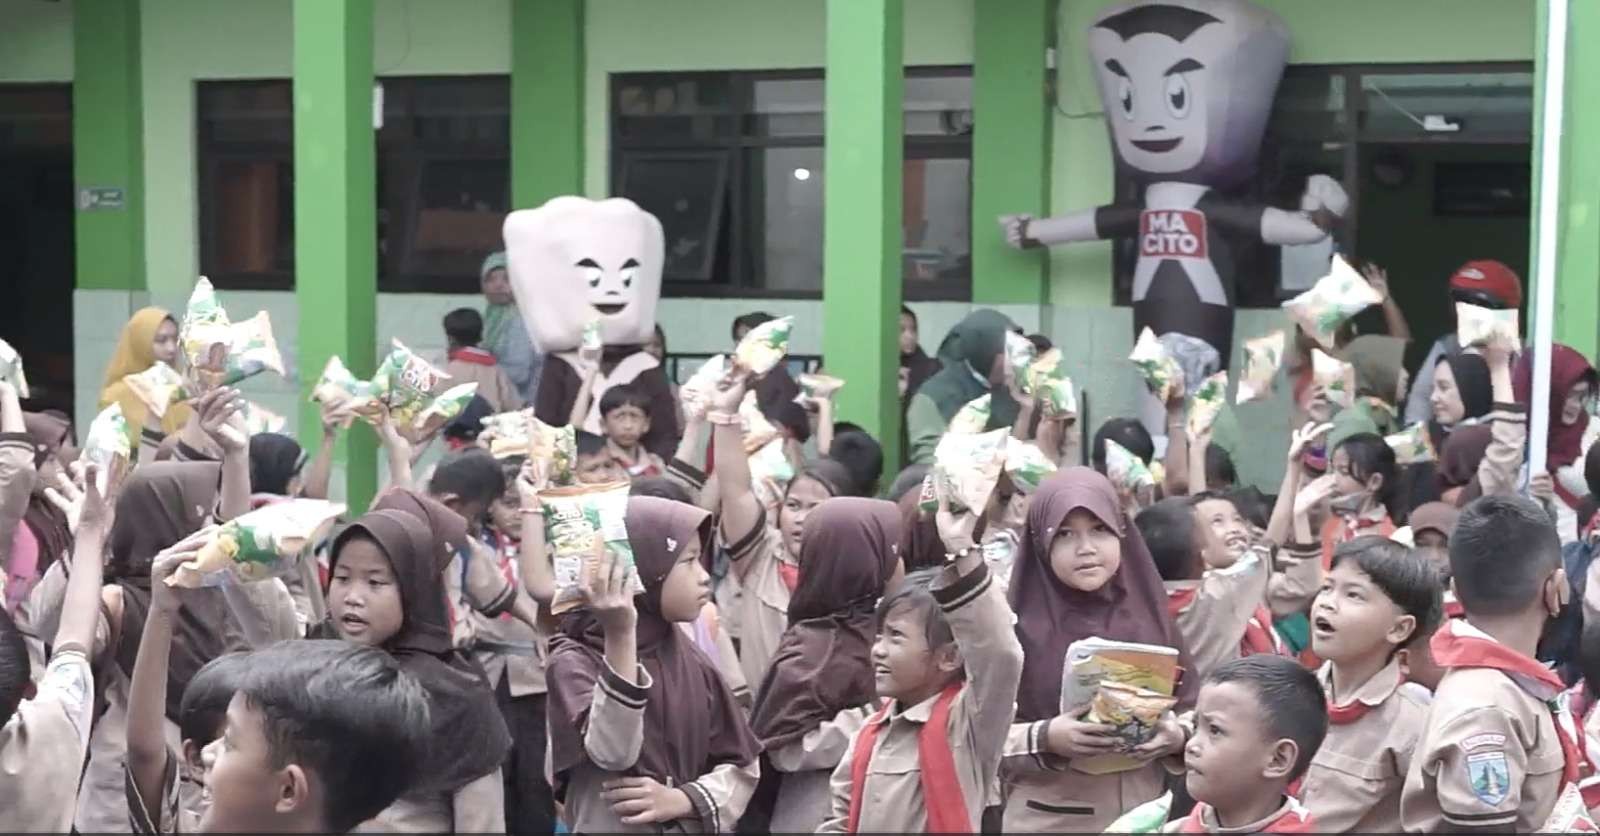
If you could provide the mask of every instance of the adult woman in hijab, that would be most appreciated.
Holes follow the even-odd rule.
[[[630,497],[625,522],[641,592],[632,597],[635,625],[630,638],[636,665],[626,676],[613,669],[606,624],[590,607],[567,615],[552,642],[547,662],[552,765],[557,797],[564,800],[569,829],[576,833],[660,832],[664,827],[727,833],[742,813],[756,782],[760,745],[716,667],[677,624],[695,619],[708,596],[704,563],[709,559],[712,529],[710,513],[692,506],[652,497]],[[678,791],[689,808],[673,820],[657,820],[660,808],[651,797],[662,790]],[[612,581],[627,582],[618,565]],[[639,814],[639,823],[624,823]]]
[[[1432,412],[1428,424],[1428,430],[1436,450],[1441,450],[1447,437],[1456,427],[1480,423],[1495,407],[1490,368],[1481,355],[1461,353],[1441,357],[1437,362],[1433,378],[1433,392],[1430,398]]]
[[[1527,427],[1526,409],[1515,401],[1509,349],[1503,346],[1483,346],[1481,355],[1464,353],[1440,360],[1435,372],[1433,398],[1434,418],[1429,424],[1430,437],[1440,455],[1438,484],[1443,493],[1459,487],[1454,500],[1459,507],[1481,495],[1514,493],[1522,465]],[[1488,431],[1487,442],[1476,432],[1458,444],[1451,443],[1455,436],[1473,426],[1484,426]]]
[[[508,275],[506,254],[501,251],[487,255],[480,268],[481,286],[487,303],[483,315],[483,347],[491,351],[525,403],[533,403],[542,371],[544,356],[532,343],[517,306]]]
[[[158,446],[165,437],[174,434],[188,422],[193,410],[186,404],[172,404],[165,412],[159,421],[159,432],[147,426],[148,406],[123,380],[127,376],[144,371],[159,361],[177,369],[179,356],[178,324],[175,318],[165,310],[157,307],[146,307],[136,312],[123,329],[105,373],[97,409],[103,409],[113,403],[120,404],[130,432],[130,443],[138,448],[143,434],[150,447]]]
[[[376,508],[359,518],[334,539],[327,596],[331,630],[346,640],[382,649],[392,655],[428,692],[433,742],[427,762],[419,763],[412,789],[367,824],[383,830],[405,832],[505,832],[503,790],[499,769],[511,744],[509,734],[481,668],[453,645],[442,574],[455,550],[450,541],[465,537],[466,522],[440,504],[406,491],[391,491]]]
[[[906,423],[912,463],[930,464],[939,439],[958,410],[968,402],[985,394],[992,395],[989,429],[1011,426],[1015,422],[1019,409],[1008,388],[1004,358],[1005,334],[1018,329],[1005,315],[989,309],[973,311],[952,329],[941,343],[938,357],[943,367],[919,387],[907,408]]]
[[[1382,335],[1364,335],[1349,341],[1342,353],[1343,359],[1353,367],[1355,382],[1354,402],[1339,412],[1333,419],[1333,428],[1324,439],[1324,450],[1333,451],[1345,438],[1362,433],[1385,435],[1398,431],[1399,404],[1404,402],[1406,379],[1403,357],[1408,340]]]
[[[1550,363],[1549,414],[1546,449],[1546,470],[1551,479],[1558,530],[1564,543],[1577,541],[1579,533],[1578,511],[1589,491],[1585,478],[1582,460],[1600,432],[1600,423],[1590,420],[1589,406],[1597,391],[1597,372],[1581,353],[1566,345],[1553,344]],[[1523,352],[1513,369],[1512,380],[1517,402],[1530,409],[1532,404],[1533,351]]]
[[[811,833],[830,815],[830,777],[866,718],[875,693],[871,649],[877,630],[874,607],[897,572],[903,572],[898,546],[901,522],[899,509],[892,503],[874,499],[837,498],[824,501],[806,521],[801,553],[799,581],[789,605],[789,624],[756,697],[751,725],[763,748],[762,789],[772,791],[768,833]]]
[[[1078,720],[1060,710],[1064,658],[1073,641],[1094,637],[1177,648],[1181,670],[1194,669],[1168,610],[1164,585],[1139,531],[1122,511],[1114,486],[1102,475],[1087,467],[1071,467],[1048,478],[1037,489],[1028,512],[1023,552],[1015,563],[1008,595],[1017,617],[1016,633],[1026,653],[1015,723],[1001,771],[1011,788],[1004,812],[1005,832],[1099,832],[1126,810],[1162,794],[1166,775],[1157,760],[1181,750],[1184,735],[1172,715],[1164,718],[1155,738],[1132,752],[1143,764],[1125,771],[1094,776],[1073,768],[1076,759],[1112,751],[1115,741],[1110,727]],[[1192,705],[1199,683],[1183,678],[1178,684],[1179,710]]]

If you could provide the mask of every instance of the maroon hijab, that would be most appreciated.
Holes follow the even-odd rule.
[[[662,617],[660,607],[663,583],[689,543],[700,543],[702,560],[710,560],[711,514],[694,506],[659,498],[638,496],[629,498],[625,522],[643,592],[636,596],[639,663],[652,679],[645,710],[642,748],[630,775],[646,776],[673,787],[690,782],[723,764],[749,764],[761,750],[739,706],[714,664],[679,627]],[[588,761],[583,739],[596,683],[604,667],[604,633],[598,622],[586,609],[567,616],[551,642],[546,668],[549,691],[549,721],[552,768],[559,793],[563,792],[567,772]]]
[[[1477,470],[1485,455],[1492,438],[1491,426],[1481,424],[1461,427],[1450,433],[1439,453],[1437,476],[1438,487],[1441,491],[1462,487],[1468,488],[1457,502],[1458,507],[1465,504],[1481,492],[1477,485]]]
[[[876,696],[870,653],[876,633],[875,607],[898,563],[901,513],[893,503],[876,499],[838,498],[826,500],[807,516],[802,535],[798,582],[788,609],[789,624],[757,693],[751,727],[768,752],[800,739],[842,710],[865,705]]]
[[[39,545],[35,576],[40,576],[53,563],[67,555],[72,548],[73,538],[67,517],[45,494],[46,482],[40,477],[35,482],[22,520]],[[54,457],[64,472],[69,462],[63,460],[62,448],[71,438],[71,424],[65,419],[49,413],[24,412],[25,430],[35,450],[34,464],[36,469],[41,471],[45,463]]]
[[[1547,469],[1552,472],[1577,461],[1583,454],[1582,441],[1590,419],[1587,412],[1581,412],[1577,421],[1571,425],[1563,424],[1560,418],[1566,398],[1574,386],[1586,380],[1593,384],[1596,380],[1596,371],[1580,352],[1564,344],[1554,344],[1552,348],[1549,396],[1549,426],[1547,438]],[[1513,389],[1518,403],[1531,407],[1533,368],[1533,352],[1528,350],[1520,356],[1513,370]]]
[[[1119,506],[1116,491],[1106,477],[1089,467],[1064,468],[1046,479],[1037,490],[1028,510],[1022,556],[1015,563],[1009,586],[1009,599],[1017,618],[1016,632],[1025,653],[1016,720],[1022,723],[1052,718],[1060,713],[1060,692],[1065,656],[1072,642],[1091,637],[1168,646],[1179,649],[1181,666],[1186,672],[1194,669],[1168,609],[1164,585],[1138,529],[1129,522]],[[1121,545],[1121,567],[1106,585],[1092,593],[1076,590],[1059,581],[1050,567],[1050,548],[1072,510],[1085,509],[1118,534]],[[1181,705],[1191,705],[1199,684],[1185,675],[1177,686]]]

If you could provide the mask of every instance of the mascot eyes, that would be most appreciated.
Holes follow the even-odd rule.
[[[1119,76],[1117,83],[1117,97],[1120,103],[1124,119],[1132,120],[1134,113],[1133,88],[1131,81],[1127,78]]]
[[[590,259],[583,259],[576,263],[576,264],[588,285],[592,288],[598,288],[603,276],[603,272],[597,263]]]
[[[1165,88],[1168,109],[1173,117],[1182,118],[1188,114],[1190,106],[1190,97],[1189,86],[1184,74],[1180,73],[1167,76]]]
[[[636,267],[624,267],[619,273],[624,288],[631,288],[637,269]]]

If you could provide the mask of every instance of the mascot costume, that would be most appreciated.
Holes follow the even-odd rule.
[[[1336,181],[1321,174],[1309,177],[1299,211],[1288,211],[1221,196],[1253,177],[1263,134],[1289,50],[1288,30],[1274,14],[1241,0],[1145,0],[1115,5],[1099,15],[1088,28],[1089,51],[1119,170],[1133,175],[1140,188],[1134,200],[1042,219],[1012,214],[999,220],[1010,245],[1025,248],[1092,240],[1137,237],[1138,251],[1132,290],[1135,334],[1148,326],[1167,343],[1190,344],[1203,356],[1185,364],[1188,374],[1226,367],[1231,348],[1236,281],[1233,247],[1246,240],[1281,246],[1323,242],[1334,219],[1343,215],[1349,200]]]
[[[664,264],[664,236],[660,222],[631,201],[617,198],[598,201],[571,196],[554,198],[538,208],[511,212],[503,227],[510,278],[523,319],[534,342],[547,357],[534,408],[539,419],[554,426],[566,425],[584,379],[577,353],[586,324],[598,320],[605,349],[593,389],[590,410],[579,428],[603,436],[598,405],[607,389],[628,383],[649,397],[652,423],[642,442],[649,451],[668,459],[677,445],[677,408],[668,379],[656,359],[642,349],[654,332]]]

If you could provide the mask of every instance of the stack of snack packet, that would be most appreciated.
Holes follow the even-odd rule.
[[[1179,653],[1175,648],[1091,637],[1073,642],[1067,652],[1064,664],[1061,692],[1061,713],[1116,724],[1123,735],[1123,751],[1074,761],[1073,769],[1090,774],[1121,772],[1143,765],[1124,752],[1149,739],[1162,713],[1171,708],[1179,674]]]
[[[1521,346],[1517,309],[1491,309],[1466,303],[1457,302],[1456,306],[1458,343],[1463,347],[1487,345],[1500,345],[1514,351]]]
[[[386,415],[399,427],[413,431],[428,431],[444,424],[460,413],[476,393],[477,383],[467,383],[452,387],[436,395],[433,390],[451,377],[395,339],[391,350],[379,364],[372,378],[367,381],[357,379],[337,356],[330,358],[312,393],[312,399],[328,409],[343,409],[374,423]]]
[[[1329,274],[1318,280],[1312,288],[1285,302],[1282,306],[1293,320],[1325,349],[1331,351],[1336,348],[1336,333],[1345,322],[1368,307],[1382,303],[1382,297],[1371,284],[1339,255],[1333,255]]]
[[[120,404],[113,402],[99,413],[91,423],[80,452],[80,461],[98,466],[99,471],[98,486],[103,496],[113,471],[126,468],[132,453],[129,429]]]
[[[269,315],[263,310],[244,322],[232,323],[208,279],[202,275],[193,289],[180,326],[180,340],[191,378],[199,391],[234,384],[256,374],[269,370],[284,375],[284,365],[272,331]]]
[[[1166,403],[1184,391],[1184,375],[1181,367],[1150,328],[1146,327],[1141,333],[1129,358],[1137,368],[1149,391],[1162,403]]]
[[[1219,371],[1203,380],[1193,393],[1187,416],[1187,431],[1189,438],[1196,439],[1210,431],[1226,401],[1226,392],[1229,374],[1225,371]]]
[[[30,391],[20,355],[9,343],[0,338],[0,380],[10,383],[17,391],[19,398],[26,399],[31,397]]]
[[[306,546],[325,538],[347,506],[323,500],[298,498],[266,505],[223,523],[202,547],[195,558],[184,563],[165,581],[171,586],[186,588],[214,587],[232,584],[256,582],[276,577],[289,577],[294,573],[297,557]]]
[[[1287,341],[1287,333],[1280,329],[1264,336],[1243,341],[1244,371],[1239,381],[1234,404],[1241,404],[1264,399],[1270,396],[1276,375],[1281,365]]]

